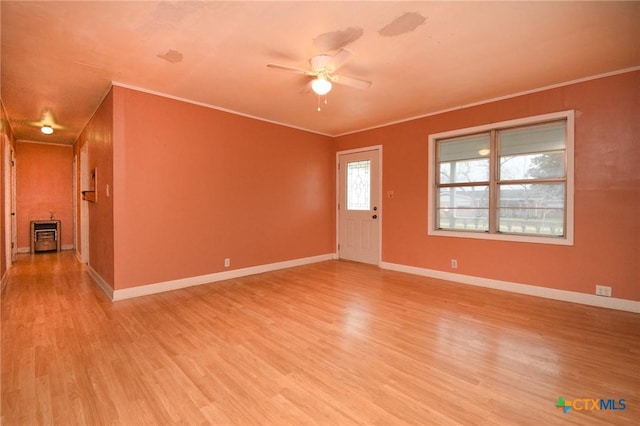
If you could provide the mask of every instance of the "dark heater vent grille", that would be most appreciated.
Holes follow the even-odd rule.
[[[60,251],[60,221],[56,220],[51,221],[31,221],[31,252]]]

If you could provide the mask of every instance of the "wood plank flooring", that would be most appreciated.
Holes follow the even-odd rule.
[[[109,301],[70,252],[23,255],[11,270],[2,299],[1,421],[3,425],[158,425],[181,424],[294,425],[507,424],[533,425],[550,424],[636,424],[640,418],[640,315],[560,302],[449,283],[348,262],[331,261],[113,303]],[[592,407],[584,401],[566,413],[555,406],[560,396],[567,401],[599,399],[624,399],[625,410],[578,410]]]

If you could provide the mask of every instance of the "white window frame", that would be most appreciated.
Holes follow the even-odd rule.
[[[428,235],[433,236],[505,241],[573,246],[574,242],[574,117],[574,110],[558,112],[511,120],[433,134],[428,135]],[[438,140],[491,131],[544,123],[566,119],[566,214],[565,233],[564,237],[555,237],[528,235],[521,235],[498,233],[457,231],[436,229],[436,197],[438,193],[436,185],[437,162],[436,153],[436,144]]]

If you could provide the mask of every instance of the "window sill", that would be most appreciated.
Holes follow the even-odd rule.
[[[428,232],[428,236],[445,237],[476,239],[509,242],[516,242],[532,244],[545,244],[554,245],[573,246],[573,238],[569,236],[565,237],[540,237],[529,235],[519,235],[502,233],[498,234],[490,234],[485,232],[451,231],[430,229]]]

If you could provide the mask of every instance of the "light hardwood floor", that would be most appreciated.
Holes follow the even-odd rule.
[[[2,299],[1,421],[3,425],[54,424],[58,425],[283,424],[347,425],[352,424],[531,424],[635,424],[640,418],[640,315],[566,303],[443,282],[349,262],[331,261],[112,303],[93,282],[71,252],[20,256],[10,274]],[[554,405],[561,396],[566,399],[625,399],[626,410],[570,410],[566,414]]]

